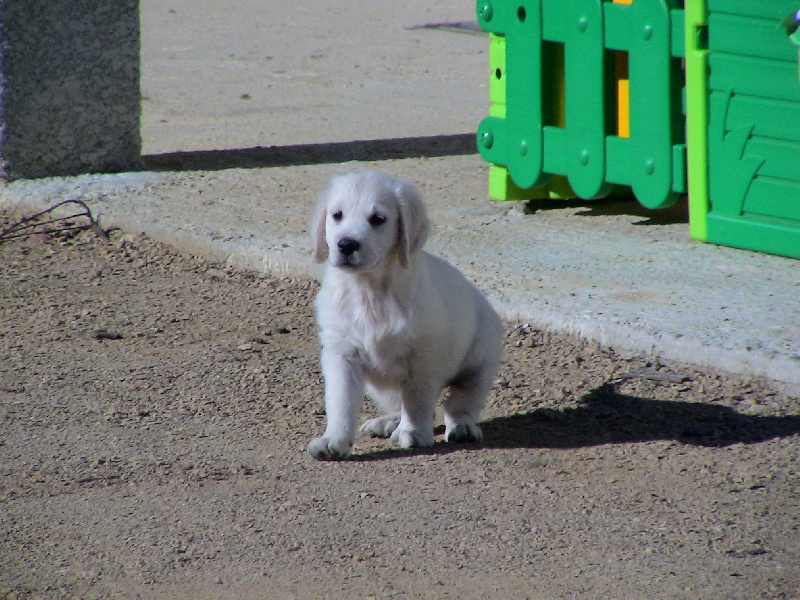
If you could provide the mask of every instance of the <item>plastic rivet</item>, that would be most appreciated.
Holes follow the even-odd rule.
[[[579,18],[577,26],[578,31],[582,33],[586,31],[588,27],[588,21],[586,17],[585,16]]]
[[[645,25],[642,31],[642,38],[646,41],[650,40],[652,38],[653,34],[653,29],[651,25]]]
[[[526,140],[521,140],[519,144],[519,148],[518,148],[520,156],[524,156],[527,154],[528,150],[528,144]]]
[[[645,173],[648,175],[653,175],[655,172],[655,164],[653,160],[647,160],[645,163]]]
[[[588,151],[584,150],[580,153],[579,157],[579,161],[580,165],[586,167],[589,163],[590,159],[590,155]]]
[[[494,138],[493,133],[489,131],[485,132],[481,135],[481,143],[484,148],[488,149],[492,148],[494,142]]]
[[[481,7],[479,13],[480,17],[485,21],[491,21],[493,17],[493,5],[489,2],[485,2]]]

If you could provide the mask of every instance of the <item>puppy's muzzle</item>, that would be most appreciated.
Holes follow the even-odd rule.
[[[345,256],[349,256],[360,249],[361,245],[360,242],[351,238],[343,238],[338,241],[337,245],[340,252],[342,254]]]

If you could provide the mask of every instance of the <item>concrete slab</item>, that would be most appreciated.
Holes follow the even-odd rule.
[[[297,0],[279,5],[261,0],[146,0],[141,2],[143,151],[146,155],[181,150],[208,150],[456,134],[474,131],[488,108],[488,37],[474,30],[460,34],[419,25],[475,20],[474,4],[460,0],[410,0],[399,4],[369,0],[355,0],[345,3],[328,0]]]
[[[303,0],[278,13],[257,1],[217,2],[151,0],[143,3],[143,127],[146,161],[175,170],[15,182],[2,189],[0,204],[35,209],[69,198],[83,198],[102,218],[103,224],[149,235],[192,252],[241,267],[313,276],[306,227],[316,195],[330,176],[350,170],[376,168],[415,181],[426,197],[436,229],[428,248],[455,263],[483,288],[506,317],[577,334],[631,354],[648,354],[770,379],[787,392],[800,395],[800,261],[696,243],[689,239],[685,204],[666,211],[646,211],[634,202],[546,203],[527,214],[520,203],[498,203],[486,200],[487,165],[464,144],[487,110],[485,37],[430,29],[407,29],[417,24],[470,20],[472,7],[452,0],[434,3],[411,2],[402,13],[393,5],[359,0],[346,4]]]

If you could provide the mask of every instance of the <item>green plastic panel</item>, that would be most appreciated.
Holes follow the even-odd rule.
[[[800,227],[800,182],[796,182],[760,176],[753,182],[745,200],[742,211],[744,215],[757,215],[761,217],[774,219],[788,222],[793,221]]]
[[[506,66],[505,55],[506,57],[505,44],[505,38],[490,33],[489,59],[490,75],[489,93],[491,106],[489,115],[505,118],[506,90],[505,76]]]
[[[716,52],[796,62],[797,58],[797,47],[787,43],[787,35],[786,30],[777,26],[781,19],[774,19],[748,18],[734,15],[722,14],[717,15],[713,14],[709,17],[709,48]],[[758,43],[754,44],[753,39],[758,39]],[[787,12],[780,17],[786,17]]]
[[[593,102],[588,99],[603,99],[605,95],[604,77],[605,73],[603,46],[603,22],[602,3],[597,0],[574,0],[561,6],[561,11],[567,23],[575,23],[574,30],[565,45],[565,62],[566,148],[562,149],[567,153],[566,174],[572,187],[580,197],[591,198],[606,195],[611,187],[605,183],[605,115],[603,102]]]
[[[780,24],[787,15],[800,9],[800,1],[770,0],[749,1],[731,0],[708,0],[708,61],[710,73],[705,93],[708,103],[708,189],[707,240],[719,244],[800,258],[800,87],[797,47]]]
[[[547,177],[542,170],[542,79],[539,71],[530,65],[541,65],[541,0],[528,0],[524,2],[504,2],[478,0],[477,9],[479,21],[486,30],[492,33],[504,35],[506,42],[506,118],[489,117],[480,123],[477,134],[479,151],[486,160],[492,163],[507,167],[515,184],[521,188],[533,188],[546,184]]]
[[[548,193],[544,188],[526,189],[522,189],[515,185],[511,179],[506,168],[493,164],[490,166],[488,191],[490,199],[507,201],[537,199],[547,197]]]
[[[775,140],[800,141],[800,110],[796,102],[737,95],[731,98],[727,114],[726,129],[732,130],[742,126],[753,126],[753,136],[768,138]],[[799,162],[793,177],[797,177],[800,166]]]
[[[759,175],[767,177],[797,181],[800,157],[800,143],[789,142],[777,140],[753,138],[747,143],[747,153],[764,158],[764,162],[759,171]]]
[[[671,55],[670,10],[665,4],[658,2],[642,2],[637,0],[629,7],[635,23],[639,24],[630,37],[629,57],[630,91],[631,100],[630,113],[631,140],[632,144],[630,158],[635,164],[630,183],[636,196],[645,207],[656,208],[673,204],[676,196],[672,186],[673,166],[673,144],[683,142],[684,123],[677,113],[681,104],[681,81],[677,78],[678,70]],[[675,118],[680,123],[680,130],[673,133]]]
[[[708,50],[706,6],[704,0],[687,0],[685,8],[686,116],[687,160],[689,203],[689,219],[690,235],[696,240],[707,241],[708,214],[710,209],[708,190],[708,97],[707,93],[708,81]]]
[[[714,52],[712,48],[709,56],[710,72],[710,87],[715,90],[724,90],[731,89],[733,93],[774,99],[795,101],[799,94],[797,57],[795,53],[795,62],[770,60],[746,56],[737,56]],[[791,44],[787,37],[786,43]]]
[[[727,109],[732,95],[730,91],[726,93],[716,92],[711,94],[709,104],[710,119],[708,140],[709,156],[709,175],[711,212],[733,216],[742,215],[744,200],[753,180],[764,163],[764,158],[746,153],[745,149],[752,132],[753,126],[743,126],[730,131],[725,128]]]
[[[797,2],[784,0],[708,0],[708,10],[709,14],[730,14],[742,16],[758,17],[768,19],[774,19],[777,25],[781,20],[793,10],[798,10]],[[691,2],[696,0],[688,0],[687,5]]]
[[[711,242],[722,245],[780,255],[800,259],[800,232],[796,226],[754,219],[744,219],[711,213],[708,219],[708,237]]]
[[[476,9],[480,25],[492,34],[490,45],[490,113],[478,126],[477,139],[479,151],[485,160],[506,170],[513,186],[495,183],[494,190],[535,189],[547,186],[551,178],[566,177],[571,191],[584,199],[606,196],[615,185],[630,186],[640,203],[649,208],[669,207],[687,187],[685,123],[682,98],[683,80],[680,59],[686,53],[682,11],[677,0],[637,0],[631,5],[614,4],[608,0],[478,0]],[[627,52],[630,78],[630,138],[616,137],[617,102],[614,69],[615,51]],[[502,90],[492,78],[505,80]]]
[[[550,178],[547,185],[538,188],[524,189],[520,188],[514,184],[505,168],[497,165],[491,165],[489,176],[489,199],[508,201],[517,200],[551,199],[572,198],[577,197],[564,176],[554,176]]]

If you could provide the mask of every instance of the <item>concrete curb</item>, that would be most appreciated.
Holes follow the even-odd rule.
[[[635,202],[619,206],[568,205],[528,215],[518,205],[485,201],[479,157],[463,156],[431,159],[411,159],[374,164],[347,164],[179,173],[133,173],[13,182],[3,189],[0,206],[39,210],[66,198],[82,198],[99,214],[103,225],[144,233],[183,251],[242,268],[308,278],[314,277],[305,228],[316,193],[331,174],[375,166],[420,182],[436,229],[428,249],[455,263],[484,290],[504,317],[580,336],[630,355],[651,355],[773,381],[780,390],[800,397],[800,264],[788,259],[691,242],[681,222],[642,226]]]

